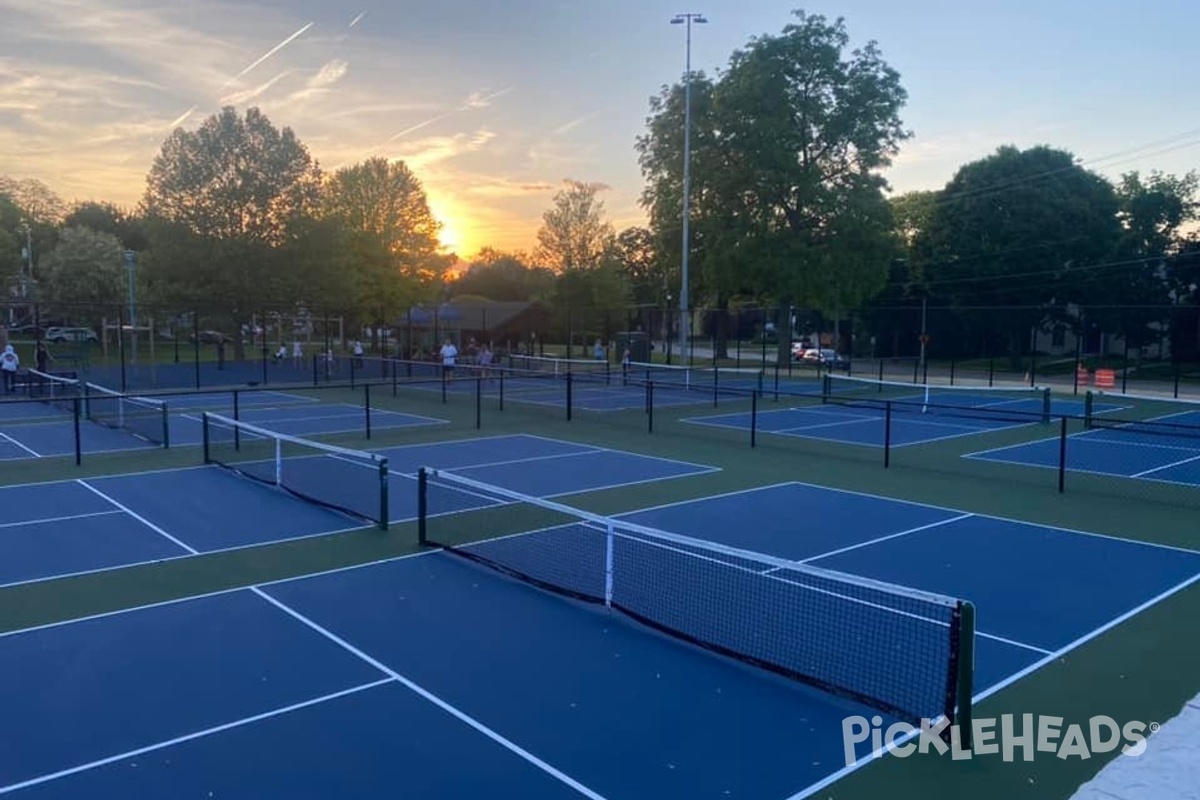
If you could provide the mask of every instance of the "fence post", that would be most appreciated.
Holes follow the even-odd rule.
[[[646,399],[648,423],[648,432],[653,433],[654,406],[653,397],[653,382],[648,380]]]
[[[371,437],[371,410],[370,387],[370,383],[368,382],[363,385],[364,393],[365,434],[368,441]]]
[[[1068,420],[1065,415],[1061,420],[1059,451],[1058,492],[1062,494],[1065,490],[1065,483],[1066,461]]]
[[[75,454],[75,462],[77,466],[81,466],[82,456],[81,432],[80,427],[81,407],[82,403],[79,397],[73,398],[73,426]]]
[[[566,415],[567,421],[572,421],[573,401],[573,383],[572,374],[569,370],[566,374]]]
[[[428,478],[426,469],[423,467],[419,469],[418,478],[418,543],[423,546],[427,544],[427,494]]]
[[[886,401],[885,410],[884,452],[884,465],[885,469],[890,467],[890,447],[891,429],[892,407],[891,401]]]
[[[482,394],[482,377],[476,377],[475,408],[476,415],[475,426],[477,430],[481,428],[481,416]]]
[[[751,398],[752,398],[751,421],[751,445],[752,449],[756,447],[757,419],[757,404],[758,393],[752,393]]]

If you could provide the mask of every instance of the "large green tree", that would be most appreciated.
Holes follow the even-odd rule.
[[[890,217],[881,174],[909,135],[898,116],[907,98],[897,72],[885,62],[875,42],[851,50],[845,22],[796,11],[795,20],[778,35],[758,36],[732,55],[728,67],[716,81],[692,75],[692,103],[694,260],[698,260],[707,301],[723,309],[735,293],[753,294],[833,312],[852,307],[879,290],[892,254]],[[643,200],[649,210],[652,225],[668,243],[680,224],[684,87],[673,86],[652,101],[648,130],[636,143],[647,185]]]
[[[161,301],[222,310],[211,318],[236,330],[258,311],[289,306],[304,298],[305,287],[280,248],[294,238],[296,227],[315,212],[320,192],[320,169],[290,128],[278,129],[257,109],[249,109],[242,118],[228,106],[193,130],[176,129],[165,141],[151,168],[141,209],[147,218],[151,253],[145,261]],[[238,358],[243,356],[241,337],[235,337]]]
[[[931,300],[955,307],[962,327],[955,334],[956,340],[977,342],[992,353],[1009,352],[1014,358],[1028,351],[1035,328],[1048,324],[1070,324],[1063,311],[1072,303],[1085,302],[1095,296],[1088,287],[1103,279],[1113,262],[1121,235],[1118,198],[1110,182],[1078,165],[1072,153],[1042,145],[1024,150],[1005,145],[989,157],[962,166],[941,193],[926,232],[918,237],[913,249],[916,269]]]
[[[366,320],[378,324],[386,323],[409,303],[433,297],[442,282],[450,259],[438,253],[440,225],[431,212],[425,191],[420,181],[403,162],[373,158],[336,171],[326,183],[322,205],[322,216],[340,226],[343,245],[338,267],[339,278],[346,282],[352,304]]]
[[[116,237],[125,248],[137,251],[145,250],[147,243],[141,220],[136,213],[126,211],[110,202],[84,201],[75,205],[63,220],[62,227],[85,227],[95,231],[108,233]]]

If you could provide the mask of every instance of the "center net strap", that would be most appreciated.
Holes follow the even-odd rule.
[[[969,718],[974,611],[964,601],[701,540],[595,514],[448,473],[427,469],[420,471],[420,538],[425,543],[546,591],[606,607],[665,634],[913,722],[944,717],[953,723]],[[430,493],[480,494],[501,501],[500,505],[475,514],[431,515]]]
[[[202,418],[205,463],[217,466],[254,481],[275,487],[305,501],[374,523],[386,531],[389,523],[389,471],[387,458],[375,453],[350,449],[280,433],[206,411]]]

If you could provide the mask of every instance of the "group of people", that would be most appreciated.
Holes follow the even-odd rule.
[[[306,368],[303,349],[301,341],[297,339],[292,344],[291,356],[294,368],[301,369]],[[352,343],[351,350],[353,354],[355,368],[361,368],[365,365],[365,351],[361,340],[355,339]],[[336,357],[332,347],[327,347],[324,353],[324,361],[330,370],[336,370]],[[287,346],[281,342],[273,358],[273,362],[278,364],[284,362],[288,356]]]

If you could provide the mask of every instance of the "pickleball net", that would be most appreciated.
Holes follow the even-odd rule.
[[[389,471],[387,458],[375,453],[350,449],[276,432],[211,412],[202,415],[204,462],[229,471],[243,478],[275,488],[304,501],[373,523],[385,531],[388,527]]]
[[[418,481],[419,541],[505,576],[555,594],[604,607],[672,637],[910,721],[948,719],[953,726],[970,721],[975,610],[965,601],[845,574],[606,517],[438,470],[422,469]],[[452,493],[496,500],[492,507],[472,514],[447,515],[430,512]]]
[[[923,384],[830,374],[823,378],[822,398],[826,403],[881,411],[888,407],[897,412],[985,418],[1007,417],[1048,422],[1051,414],[1051,393],[1048,387],[1026,386],[998,386]]]
[[[765,368],[755,368],[675,365],[641,362],[632,362],[621,371],[625,385],[642,386],[652,382],[657,387],[690,390],[708,390],[721,389],[762,394],[764,385]]]
[[[74,414],[75,400],[83,396],[83,383],[78,379],[46,373],[33,369],[29,369],[26,376],[25,391],[29,397],[58,410]]]
[[[169,446],[169,410],[166,402],[149,398],[125,394],[87,381],[84,385],[84,415],[88,420],[113,429],[121,430],[134,436],[165,448]]]

